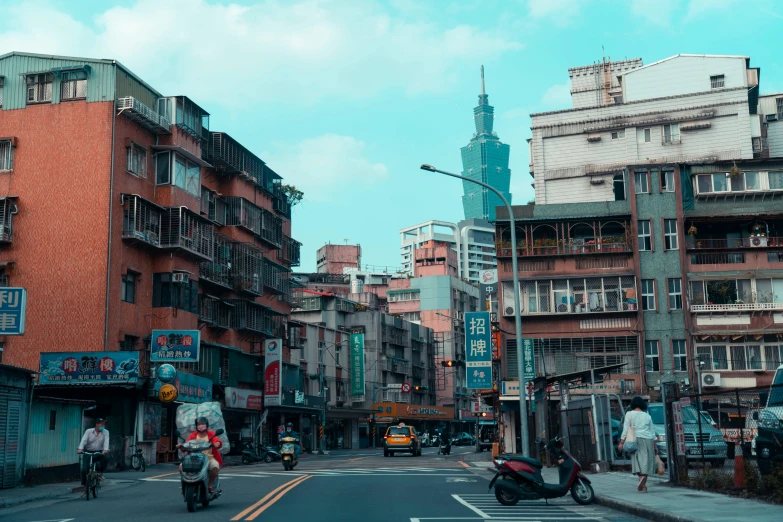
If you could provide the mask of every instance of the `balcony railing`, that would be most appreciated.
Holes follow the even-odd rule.
[[[261,209],[262,223],[262,227],[261,238],[276,247],[281,248],[283,239],[282,224],[282,219],[265,209]]]
[[[548,240],[536,240],[529,246],[524,239],[518,239],[517,250],[517,256],[579,255],[617,253],[632,253],[632,242],[624,236],[598,238],[597,242],[593,240],[558,240],[554,239]],[[512,250],[510,241],[496,241],[497,258],[512,256]]]
[[[232,288],[232,256],[233,254],[232,249],[234,242],[222,234],[215,233],[215,255],[212,261],[201,263],[199,279],[208,281],[220,286],[228,288]]]
[[[770,303],[743,303],[721,304],[691,304],[690,308],[692,312],[721,312],[734,311],[738,312],[749,311],[776,311],[783,310],[783,303],[774,302]]]
[[[232,317],[232,328],[239,330],[243,330],[264,335],[270,337],[275,337],[280,336],[281,331],[282,319],[284,315],[272,309],[249,300],[236,299],[226,301],[230,304],[234,306]]]
[[[273,205],[273,209],[278,213],[288,218],[291,216],[291,205],[288,198],[282,189],[279,183],[273,183],[272,191]]]
[[[265,258],[263,274],[264,287],[274,293],[281,294],[285,292],[287,286],[284,280],[288,278],[288,270],[287,268],[268,259]]]
[[[262,251],[251,244],[243,242],[237,242],[232,245],[232,261],[231,274],[233,287],[238,291],[257,296],[263,295],[263,268],[264,260]]]
[[[283,236],[282,246],[280,250],[280,256],[281,260],[288,263],[291,267],[300,266],[300,255],[301,243],[286,235]]]
[[[320,311],[322,306],[322,301],[320,297],[302,297],[304,298],[294,300],[293,307],[298,310],[305,311]]]
[[[13,242],[13,218],[17,211],[17,206],[13,198],[5,197],[0,198],[0,243],[9,243]]]
[[[745,253],[702,253],[698,254],[693,254],[689,257],[692,265],[728,264],[741,264],[745,263]]]
[[[526,281],[520,284],[522,309],[521,316],[545,315],[561,315],[635,311],[639,308],[634,276],[608,277],[602,277],[554,280],[542,280]],[[503,316],[513,316],[514,312],[512,283],[504,281],[503,292]]]
[[[263,179],[264,165],[263,161],[225,133],[217,132],[210,132],[209,141],[202,151],[202,157],[214,165],[217,171],[227,174],[237,174],[246,176],[259,185],[263,185]]]
[[[161,229],[161,221],[162,215],[165,209],[136,195],[123,195],[123,238],[130,240],[142,242],[155,247],[160,247]]]
[[[388,343],[400,346],[407,346],[408,339],[406,334],[406,330],[397,328],[392,326],[385,325],[383,328],[382,337],[382,341]]]
[[[687,238],[686,243],[688,249],[704,250],[725,250],[750,248],[783,247],[783,237],[753,236],[755,237],[735,238],[719,239],[692,237]]]
[[[127,117],[156,134],[170,134],[171,122],[163,116],[148,107],[133,97],[125,97],[117,100],[117,107],[119,114],[123,114]]]
[[[161,217],[161,231],[160,244],[161,248],[181,249],[192,254],[202,260],[213,260],[215,243],[214,236],[214,228],[211,222],[185,207],[166,208]]]
[[[282,219],[276,216],[271,212],[255,205],[243,198],[237,197],[224,197],[227,207],[226,226],[240,226],[247,229],[272,245],[278,248],[282,247],[283,238],[282,227]]]
[[[201,293],[199,300],[199,320],[210,328],[223,329],[227,329],[231,328],[231,322],[233,306],[219,299]]]

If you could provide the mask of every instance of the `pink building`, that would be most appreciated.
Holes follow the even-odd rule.
[[[317,251],[317,272],[323,274],[343,274],[345,268],[354,268],[359,269],[361,264],[361,247],[358,245],[336,245],[326,244]]]

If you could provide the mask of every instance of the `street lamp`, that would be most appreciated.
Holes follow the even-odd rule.
[[[514,212],[511,206],[502,193],[490,185],[462,176],[437,169],[433,165],[423,164],[420,168],[426,171],[435,172],[459,179],[477,184],[495,193],[503,202],[508,210],[510,222],[511,234],[512,262],[514,293],[515,315],[515,334],[517,354],[517,367],[519,379],[519,395],[520,425],[523,456],[529,457],[528,420],[524,393],[526,389],[523,361],[523,351],[521,337],[522,328],[517,255],[517,249]]]

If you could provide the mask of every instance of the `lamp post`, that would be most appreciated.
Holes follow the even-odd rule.
[[[459,179],[477,184],[495,193],[500,198],[507,208],[509,215],[511,232],[512,262],[514,293],[515,315],[515,334],[517,354],[517,368],[519,380],[519,407],[522,453],[524,457],[529,457],[528,420],[527,416],[526,399],[524,392],[526,388],[523,359],[523,351],[521,337],[522,328],[517,255],[517,249],[514,212],[511,206],[502,193],[490,185],[459,175],[437,169],[431,165],[423,164],[420,168],[426,171],[435,172]]]

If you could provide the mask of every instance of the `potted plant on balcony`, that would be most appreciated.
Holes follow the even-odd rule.
[[[738,177],[741,173],[740,169],[739,168],[735,163],[731,168],[729,172],[730,178],[734,178]]]

